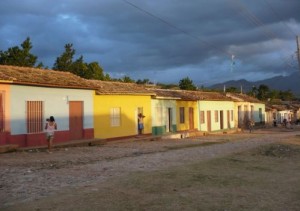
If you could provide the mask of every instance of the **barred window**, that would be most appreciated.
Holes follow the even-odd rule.
[[[43,116],[44,105],[43,101],[28,101],[26,102],[27,120],[27,133],[35,133],[42,132],[43,130],[43,125],[44,121]]]
[[[119,107],[115,107],[117,108],[111,108],[111,126],[113,127],[117,127],[121,125],[121,108]]]
[[[185,107],[181,107],[179,108],[180,112],[180,123],[184,123],[185,121],[184,108]]]

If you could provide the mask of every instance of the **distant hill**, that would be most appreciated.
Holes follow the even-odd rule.
[[[271,89],[284,91],[291,90],[295,96],[300,97],[300,71],[299,71],[287,76],[278,76],[267,79],[254,82],[250,82],[244,79],[238,80],[233,80],[222,83],[216,84],[209,87],[210,88],[223,90],[224,86],[224,84],[227,88],[231,87],[235,87],[239,90],[240,90],[242,85],[243,92],[247,92],[251,90],[253,86],[259,87],[259,85],[263,84],[268,86]]]

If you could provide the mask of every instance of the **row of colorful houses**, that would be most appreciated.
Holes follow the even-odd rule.
[[[54,141],[56,143],[74,140],[96,138],[109,140],[135,136],[138,134],[138,113],[145,115],[143,135],[160,135],[176,133],[183,133],[187,134],[193,132],[205,133],[214,132],[223,132],[245,127],[247,121],[252,120],[257,124],[263,124],[265,120],[265,105],[256,99],[242,94],[230,94],[211,92],[160,89],[153,87],[148,87],[131,83],[126,83],[106,81],[87,80],[74,75],[68,72],[62,72],[32,68],[0,65],[0,145],[11,144],[16,144],[21,147],[46,145],[44,130],[45,119],[53,115],[58,125]]]
[[[278,101],[273,102],[266,105],[266,123],[270,125],[274,125],[274,121],[277,124],[282,124],[285,120],[293,124],[299,124],[300,118],[300,103],[296,101],[282,101],[278,100]]]

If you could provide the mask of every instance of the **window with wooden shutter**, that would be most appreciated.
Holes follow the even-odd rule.
[[[214,114],[215,116],[215,122],[219,122],[219,119],[218,110],[215,110]]]
[[[118,107],[114,108],[111,108],[111,126],[113,127],[117,127],[121,125],[121,109]]]
[[[44,105],[43,101],[28,101],[26,102],[27,120],[27,133],[35,133],[42,132],[43,130],[43,123],[45,122],[44,120],[43,113]]]
[[[180,122],[181,124],[185,123],[185,114],[184,116],[185,112],[184,114],[185,110],[184,112],[184,107],[180,107],[179,109],[180,113]]]
[[[204,111],[200,111],[200,123],[203,124],[205,123],[205,115]]]

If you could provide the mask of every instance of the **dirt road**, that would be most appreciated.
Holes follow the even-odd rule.
[[[202,137],[176,140],[144,141],[111,142],[103,146],[66,148],[56,149],[51,155],[44,151],[39,151],[17,152],[0,155],[0,210],[24,202],[32,202],[58,193],[67,189],[85,187],[93,191],[93,185],[104,183],[113,178],[121,178],[133,172],[147,172],[164,169],[174,166],[181,166],[195,161],[211,159],[254,148],[258,146],[281,141],[300,134],[299,130],[280,131],[268,130],[258,130],[251,134],[247,133],[215,136],[206,136]]]

